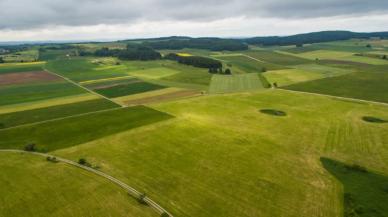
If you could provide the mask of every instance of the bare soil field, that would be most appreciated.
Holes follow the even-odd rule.
[[[9,73],[0,75],[0,86],[11,85],[22,84],[34,82],[53,81],[61,80],[61,78],[50,73],[43,71],[33,71],[35,72]]]

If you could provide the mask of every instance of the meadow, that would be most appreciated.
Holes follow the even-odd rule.
[[[371,105],[337,100],[326,97],[292,93],[281,90],[272,90],[247,93],[201,97],[154,105],[153,108],[174,115],[174,119],[120,133],[66,149],[56,150],[56,154],[72,159],[83,156],[100,165],[105,165],[102,170],[119,178],[152,196],[161,204],[177,216],[343,216],[343,204],[344,192],[341,182],[326,169],[320,160],[322,156],[350,164],[358,164],[380,174],[388,174],[388,165],[384,159],[387,154],[386,146],[388,125],[363,122],[362,117],[368,115],[388,119],[388,113],[385,106]],[[261,113],[260,109],[275,109],[285,112],[287,116],[279,117]],[[385,196],[370,196],[370,203],[387,203]],[[377,212],[383,212],[385,208],[377,207]],[[354,203],[364,203],[358,200]]]
[[[82,157],[94,167],[143,192],[175,216],[208,217],[252,216],[323,217],[387,216],[388,157],[388,106],[388,65],[374,52],[385,52],[388,45],[386,40],[352,40],[297,46],[250,47],[247,51],[214,51],[195,49],[161,50],[162,55],[173,52],[183,55],[197,55],[220,60],[225,68],[231,68],[232,74],[210,73],[208,69],[189,66],[165,59],[149,61],[126,61],[111,57],[77,57],[78,49],[92,51],[105,47],[124,49],[126,42],[74,44],[72,49],[42,49],[38,58],[47,62],[0,64],[0,149],[24,149],[29,144],[35,144],[37,152],[47,152],[76,162]],[[89,172],[29,154],[14,154],[0,152],[0,216],[8,217],[21,216],[120,216],[139,217],[158,216],[150,207],[140,203],[117,186]],[[268,88],[276,82],[280,88]]]

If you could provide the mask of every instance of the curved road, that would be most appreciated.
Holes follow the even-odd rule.
[[[121,181],[107,174],[89,167],[81,165],[73,161],[55,156],[48,154],[36,152],[29,152],[21,150],[6,149],[4,150],[0,150],[0,152],[21,153],[33,154],[36,155],[46,157],[54,157],[60,162],[66,163],[66,164],[80,168],[88,171],[105,178],[109,180],[127,191],[128,191],[128,193],[136,198],[141,198],[139,197],[143,194]],[[168,216],[173,217],[173,215],[163,208],[158,204],[146,196],[143,200],[150,206],[156,210],[160,215],[164,213],[168,214]]]

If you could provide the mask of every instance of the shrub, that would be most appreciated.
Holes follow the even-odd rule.
[[[91,164],[89,162],[88,163],[86,159],[82,158],[81,157],[78,161],[79,164],[84,166],[91,167]]]
[[[227,68],[224,73],[227,75],[231,75],[232,73],[230,69],[228,68]]]
[[[31,152],[36,151],[36,144],[32,143],[30,143],[28,144],[24,147],[25,152],[26,151],[30,151]]]
[[[142,204],[147,205],[147,203],[145,199],[146,199],[146,193],[141,193],[143,194],[140,194],[138,198],[138,202]]]
[[[166,213],[165,212],[161,214],[161,217],[171,217]]]
[[[50,162],[56,163],[59,161],[55,158],[57,157],[53,157],[49,156],[45,159]]]

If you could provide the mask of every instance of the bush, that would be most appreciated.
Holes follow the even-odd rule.
[[[31,152],[36,151],[36,144],[32,143],[28,144],[24,147],[25,152],[26,151],[27,151]]]
[[[78,161],[79,164],[84,166],[91,167],[91,164],[87,162],[87,160],[83,158],[80,158]]]
[[[165,212],[161,214],[161,217],[171,217],[166,213]]]
[[[57,157],[53,157],[49,156],[46,158],[47,161],[55,163],[60,162],[55,158]]]
[[[146,193],[141,193],[143,194],[140,194],[138,198],[138,202],[142,204],[147,205],[147,203],[145,199],[146,199]]]
[[[231,75],[232,73],[230,69],[228,68],[227,68],[224,73],[227,75]]]

